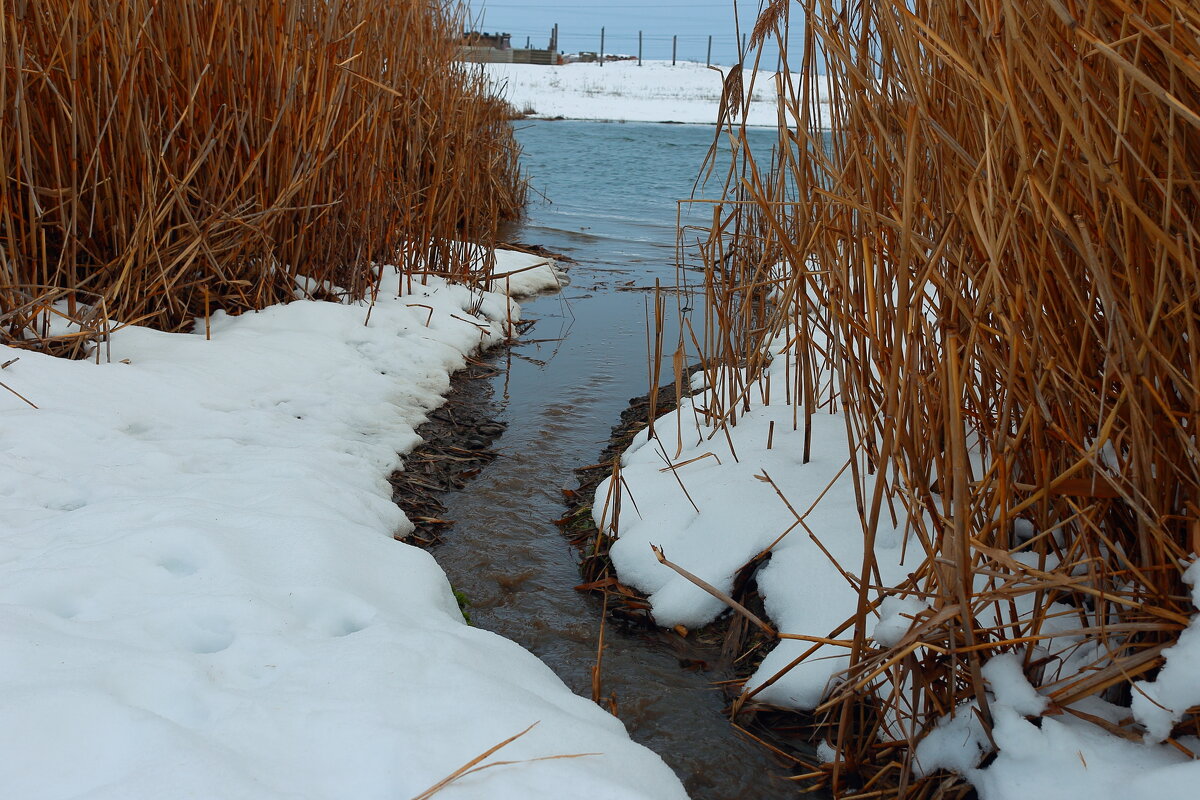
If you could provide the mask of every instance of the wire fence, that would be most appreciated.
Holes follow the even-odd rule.
[[[730,65],[741,62],[748,42],[748,34],[744,31],[740,36],[731,30],[712,34],[633,31],[623,28],[613,29],[603,25],[592,31],[577,28],[560,32],[558,24],[549,29],[538,31],[528,30],[504,31],[510,35],[513,47],[535,48],[549,47],[564,53],[579,53],[594,54],[597,59],[609,60],[631,58],[642,60],[703,63],[711,65]],[[777,48],[762,54],[761,66],[765,68],[779,68],[781,58]]]

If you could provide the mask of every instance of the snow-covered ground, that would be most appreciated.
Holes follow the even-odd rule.
[[[785,402],[783,358],[776,358],[766,380],[777,384],[768,392],[764,383],[751,390],[752,406],[725,435],[703,426],[699,411],[710,403],[705,391],[656,422],[657,439],[637,436],[623,456],[621,478],[626,487],[617,518],[619,537],[610,551],[620,579],[648,594],[656,620],[663,625],[699,626],[714,620],[725,604],[661,562],[657,554],[728,595],[740,567],[769,546],[773,555],[756,577],[771,621],[780,633],[827,638],[855,613],[857,594],[842,569],[856,577],[862,563],[864,543],[848,463],[845,423],[838,415],[818,414],[813,421],[812,461],[802,464],[803,433],[793,429],[792,409]],[[1200,740],[1162,743],[1184,710],[1200,703],[1200,616],[1167,654],[1167,663],[1154,682],[1139,682],[1132,708],[1115,706],[1093,698],[1075,705],[1077,710],[1115,725],[1132,718],[1145,730],[1144,740],[1130,740],[1047,705],[1047,699],[1026,681],[1018,662],[1008,656],[995,657],[985,667],[995,725],[991,734],[1002,751],[989,766],[979,768],[989,740],[969,707],[960,708],[923,741],[917,752],[920,770],[953,769],[968,777],[984,800],[1044,798],[1091,800],[1153,800],[1196,796],[1200,764],[1185,752],[1200,753]],[[847,660],[833,648],[803,662],[758,693],[757,699],[802,709],[814,709],[832,677],[846,666]],[[920,547],[910,542],[904,563],[901,534],[888,526],[878,532],[877,553],[883,586],[897,585],[921,560]],[[887,647],[899,641],[923,603],[893,597],[885,600],[871,635]],[[761,687],[811,646],[811,641],[789,639],[778,642],[747,686]],[[593,508],[598,522],[610,521],[609,482],[599,485]],[[1200,584],[1200,564],[1187,575]]]
[[[116,333],[95,362],[71,362],[0,346],[0,598],[0,796],[7,798],[412,798],[531,724],[537,726],[484,761],[518,761],[464,776],[439,793],[444,798],[684,798],[680,784],[658,756],[629,740],[620,722],[572,692],[540,661],[508,640],[465,624],[444,574],[428,553],[392,539],[411,525],[390,499],[389,473],[418,441],[414,428],[435,405],[467,353],[500,340],[511,313],[507,299],[432,280],[402,297],[394,277],[367,318],[368,307],[305,300],[235,317],[217,314],[206,333],[169,334],[131,326]],[[531,291],[552,274],[538,268],[512,276]],[[497,271],[518,270],[541,259],[510,255]]]
[[[556,66],[512,64],[488,64],[483,67],[502,95],[520,112],[539,118],[556,118],[650,122],[671,122],[713,124],[717,122],[727,66],[718,71],[694,62],[645,61],[640,68],[635,61],[617,61],[604,64],[578,63]],[[760,71],[754,79],[747,122],[752,125],[774,127],[778,119],[775,72]],[[750,90],[751,74],[748,70],[743,76],[743,87]]]

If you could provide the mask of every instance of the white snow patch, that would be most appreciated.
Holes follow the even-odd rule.
[[[640,68],[636,62],[620,61],[600,65],[596,63],[575,63],[557,66],[517,64],[488,64],[483,67],[500,94],[519,111],[540,118],[558,118],[600,120],[713,124],[717,122],[727,67],[719,71],[694,62],[645,61]],[[774,73],[769,71],[747,72],[743,75],[743,85],[750,93],[747,123],[752,126],[776,127],[778,118]]]
[[[211,320],[212,338],[129,327],[113,335],[111,363],[71,362],[0,346],[4,382],[39,407],[0,390],[0,712],[0,795],[16,798],[407,798],[424,790],[485,750],[539,720],[534,729],[495,756],[506,761],[585,752],[589,757],[514,764],[470,775],[442,793],[446,798],[527,798],[532,797],[685,798],[683,788],[657,755],[630,741],[619,721],[573,693],[537,658],[499,636],[465,625],[444,574],[427,552],[392,540],[411,526],[392,501],[387,475],[419,440],[413,429],[437,404],[467,352],[500,340],[506,320],[520,314],[506,299],[429,279],[406,295],[394,275],[367,319],[368,306],[306,301]]]
[[[792,410],[784,401],[782,358],[767,378],[779,382],[772,389],[773,405],[757,402],[730,432],[739,458],[735,459],[724,434],[709,438],[710,428],[696,428],[709,394],[700,393],[654,424],[660,438],[650,441],[643,430],[622,456],[622,475],[632,498],[622,505],[618,538],[609,552],[622,580],[649,595],[654,618],[660,625],[698,627],[711,621],[726,608],[723,603],[657,561],[650,545],[662,546],[666,558],[728,594],[738,569],[788,530],[756,577],[766,610],[781,632],[823,636],[840,627],[854,611],[858,596],[841,570],[857,574],[863,559],[863,541],[849,469],[844,420],[823,412],[813,416],[811,460],[803,464],[803,426],[794,430]],[[847,656],[832,650],[827,657],[803,661],[756,695],[765,702],[807,709],[817,706],[831,678],[847,666]],[[812,645],[801,640],[780,640],[747,684],[749,690],[763,686]],[[884,584],[898,584],[906,572],[899,558],[900,534],[887,527],[879,532],[878,547],[896,554],[880,559]],[[800,526],[770,483],[762,479],[769,476],[799,513],[809,512]],[[594,507],[601,517],[609,481],[598,486]],[[693,463],[663,472],[668,460],[672,464]],[[809,510],[824,491],[822,502]],[[765,448],[770,433],[773,449]],[[755,389],[756,400],[766,396]]]
[[[549,291],[556,291],[568,283],[567,277],[555,259],[516,251],[497,250],[494,274],[500,276],[490,283],[490,291],[503,293],[513,297],[526,297]]]
[[[883,599],[878,610],[879,618],[871,632],[871,637],[879,644],[885,647],[896,646],[913,625],[914,617],[929,608],[928,604],[915,598],[903,598],[890,596]]]
[[[1164,651],[1165,663],[1155,680],[1136,683],[1131,709],[1137,720],[1146,727],[1146,742],[1161,742],[1169,737],[1173,726],[1178,722],[1189,707],[1200,705],[1200,682],[1196,679],[1200,671],[1200,615],[1196,615],[1174,645]],[[1200,608],[1200,561],[1191,564],[1183,579],[1193,586],[1193,604]]]
[[[983,677],[994,696],[996,704],[1005,707],[1022,716],[1032,716],[1040,714],[1046,709],[1048,702],[1029,682],[1024,673],[1020,659],[1015,654],[1001,654],[990,659],[982,668]]]
[[[998,758],[985,769],[969,769],[963,773],[978,790],[982,800],[1027,800],[1032,797],[1053,797],[1057,800],[1155,800],[1192,797],[1200,777],[1200,764],[1167,745],[1145,745],[1113,735],[1093,725],[1067,715],[1041,717],[1037,725],[1008,709],[1001,708],[995,716],[992,734],[1000,750]],[[1080,706],[1081,710],[1095,712],[1095,708]]]

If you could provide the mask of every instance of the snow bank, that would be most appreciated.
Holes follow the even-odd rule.
[[[556,291],[568,283],[567,278],[555,259],[516,251],[497,250],[494,274],[500,276],[490,283],[491,291],[506,294],[511,297],[526,297],[549,291]]]
[[[781,536],[756,578],[769,615],[782,632],[826,636],[853,614],[858,597],[841,570],[857,575],[863,559],[863,542],[848,462],[844,420],[830,414],[815,415],[811,461],[803,465],[803,430],[793,430],[792,408],[784,402],[783,369],[779,370],[770,396],[780,399],[770,405],[757,403],[730,432],[737,459],[724,436],[697,426],[698,410],[708,405],[707,392],[687,400],[655,424],[661,439],[648,442],[645,430],[637,436],[622,458],[622,476],[630,491],[621,509],[618,539],[610,554],[621,580],[648,594],[658,624],[694,627],[713,621],[725,605],[658,561],[650,545],[661,547],[666,558],[728,594],[738,569]],[[808,710],[817,705],[830,678],[848,665],[845,656],[808,660],[756,695],[760,700]],[[766,682],[812,644],[788,639],[777,644],[747,685],[750,690]],[[884,584],[899,582],[907,572],[899,559],[900,532],[881,529],[878,546],[896,554],[881,558]],[[767,478],[771,478],[793,508],[803,515],[824,492],[823,500],[799,524]],[[598,486],[594,509],[604,510],[609,480]],[[677,468],[663,471],[668,462]]]
[[[605,63],[579,63],[556,66],[513,64],[488,64],[484,69],[502,95],[519,111],[540,118],[562,117],[572,119],[716,124],[723,88],[723,76],[728,67],[719,72],[697,63],[681,62],[675,65],[661,61],[645,61],[641,67],[631,60]],[[756,126],[776,127],[777,121],[774,72],[760,71],[755,79],[747,123]],[[748,70],[743,78],[744,86],[750,87],[750,74]]]
[[[1156,679],[1151,682],[1139,682],[1133,698],[1132,709],[1136,717],[1145,727],[1147,742],[1161,742],[1169,737],[1173,726],[1179,721],[1188,708],[1200,705],[1200,682],[1196,679],[1200,670],[1200,615],[1196,615],[1172,647],[1164,651],[1166,662]],[[1193,604],[1200,608],[1200,560],[1189,568],[1183,578],[1193,586]]]
[[[431,280],[406,297],[386,288],[366,324],[366,306],[304,301],[212,321],[212,338],[129,327],[117,333],[99,363],[64,361],[0,346],[1,380],[38,408],[0,387],[0,734],[0,795],[24,798],[410,798],[487,749],[538,721],[538,726],[493,757],[506,760],[589,753],[597,755],[514,764],[467,776],[440,794],[449,798],[683,798],[681,785],[657,756],[630,741],[619,721],[569,691],[547,667],[516,644],[465,624],[443,573],[428,553],[392,539],[412,527],[391,500],[386,477],[418,439],[413,429],[439,400],[467,352],[499,340],[509,301]]]
[[[756,575],[767,613],[781,633],[827,637],[854,615],[858,596],[841,570],[857,576],[862,564],[864,544],[850,476],[844,419],[821,413],[813,419],[811,461],[802,464],[803,433],[793,430],[792,409],[784,403],[764,404],[764,397],[784,398],[783,359],[776,359],[763,384],[751,389],[752,407],[727,434],[697,425],[709,394],[702,392],[656,422],[657,440],[639,433],[622,457],[622,480],[626,487],[611,555],[620,579],[647,594],[659,625],[695,627],[715,619],[725,605],[658,561],[651,546],[661,547],[664,557],[728,594],[738,569],[777,540],[770,559]],[[1131,715],[1146,728],[1145,742],[1124,737],[1047,704],[1046,700],[1026,679],[1015,656],[998,656],[984,666],[995,724],[992,735],[1001,752],[987,767],[979,766],[992,745],[969,704],[941,720],[917,748],[918,767],[928,773],[940,768],[957,771],[977,787],[982,800],[1022,800],[1045,797],[1086,800],[1143,800],[1193,796],[1200,779],[1200,763],[1163,741],[1184,711],[1200,702],[1196,673],[1200,670],[1200,618],[1200,614],[1166,654],[1166,664],[1155,681],[1137,684],[1132,711],[1090,697],[1073,708],[1128,730]],[[826,655],[804,661],[756,694],[757,699],[802,710],[816,707],[832,678],[848,664],[831,645]],[[1047,640],[1047,649],[1073,654],[1045,667],[1047,678],[1069,675],[1104,655],[1067,634],[1076,625],[1063,607],[1060,621],[1046,620],[1042,633],[1063,635]],[[925,604],[913,598],[885,597],[870,635],[883,646],[897,645]],[[907,565],[901,561],[901,533],[885,524],[877,533],[877,557],[883,586],[897,586],[922,558],[920,546],[909,544]],[[748,691],[762,687],[811,646],[807,641],[779,641],[747,683]],[[609,480],[599,485],[594,504],[599,524],[605,522]],[[1032,597],[1018,599],[1017,614],[1031,613]],[[1177,743],[1200,754],[1200,741],[1184,740]],[[1192,566],[1187,578],[1200,584],[1200,566]],[[780,493],[804,520],[799,525]]]
[[[1032,797],[1052,797],[1064,800],[1153,800],[1194,796],[1194,788],[1200,777],[1200,764],[1172,746],[1136,742],[1116,736],[1087,721],[1048,707],[1047,700],[1025,679],[1019,659],[1012,654],[993,657],[983,668],[993,721],[991,735],[999,749],[998,757],[984,769],[978,766],[991,745],[970,702],[945,719],[917,746],[918,766],[925,774],[942,767],[963,774],[978,790],[982,800],[1026,800]],[[1128,716],[1128,710],[1091,697],[1075,705],[1074,709],[1117,726]],[[1179,743],[1195,752],[1200,741],[1186,740]]]

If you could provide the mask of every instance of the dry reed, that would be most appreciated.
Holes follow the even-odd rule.
[[[888,796],[927,797],[960,793],[944,775],[917,780],[910,761],[915,744],[939,717],[972,700],[987,728],[989,699],[980,669],[995,653],[1016,652],[1059,714],[1086,696],[1126,702],[1136,680],[1151,677],[1195,610],[1180,575],[1200,545],[1200,337],[1200,10],[1186,2],[847,2],[804,0],[795,4],[803,52],[779,78],[779,138],[770,160],[750,150],[743,126],[725,123],[738,157],[702,248],[708,316],[704,345],[710,384],[721,390],[712,412],[729,426],[748,401],[770,337],[788,331],[795,360],[786,367],[797,427],[822,408],[843,412],[852,449],[867,555],[852,577],[860,596],[857,612],[808,653],[850,652],[850,667],[817,712],[818,729],[838,749],[837,763],[806,776],[841,793],[865,786]],[[917,596],[930,605],[896,646],[884,647],[868,638],[868,620],[882,595]],[[902,586],[879,587],[872,543],[877,528],[897,522],[908,529],[911,578]],[[786,41],[787,3],[773,2],[753,38]],[[1175,737],[1200,732],[1195,708],[1175,727]],[[1137,738],[1136,722],[1119,726],[1089,717],[1108,731]]]
[[[541,721],[532,724],[520,732],[488,748],[427,789],[414,796],[411,800],[427,800],[462,778],[491,768],[533,763],[544,761],[580,758],[601,755],[597,753],[563,754],[522,759],[485,762],[487,758],[529,733]]]
[[[4,0],[0,31],[0,341],[78,352],[107,327],[101,317],[180,331],[219,307],[235,313],[295,298],[300,275],[319,297],[335,286],[360,299],[377,286],[379,262],[467,279],[472,266],[463,240],[491,243],[499,221],[519,214],[524,192],[505,105],[487,95],[482,74],[454,62],[459,16],[450,6],[418,0],[204,0],[104,2],[100,0]],[[64,318],[80,324],[73,336],[61,336]]]

